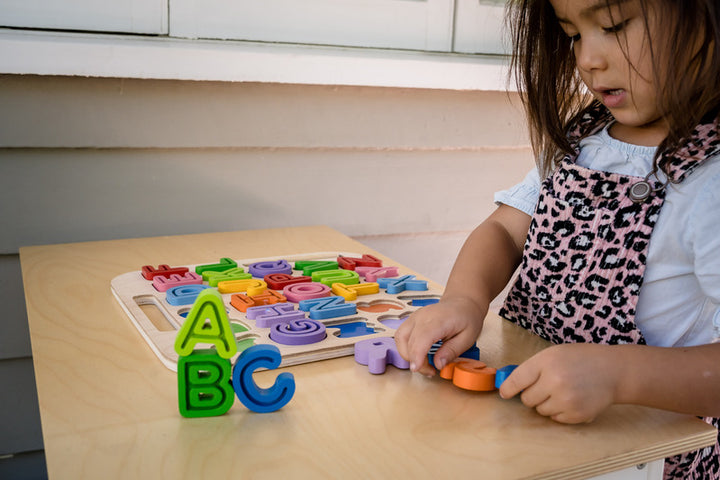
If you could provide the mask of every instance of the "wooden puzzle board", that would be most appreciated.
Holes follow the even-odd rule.
[[[270,337],[271,328],[261,328],[244,313],[232,306],[230,300],[233,294],[222,294],[230,322],[245,327],[247,331],[237,332],[235,336],[241,349],[250,343],[275,345],[280,350],[282,357],[281,367],[350,355],[354,353],[354,344],[359,341],[372,338],[393,336],[400,321],[421,306],[413,306],[413,300],[421,300],[439,298],[442,292],[431,289],[423,291],[413,291],[407,290],[394,294],[387,293],[386,289],[380,288],[378,293],[358,296],[355,301],[345,303],[356,303],[358,313],[338,317],[318,320],[326,326],[326,337],[321,341],[304,345],[286,345],[275,342]],[[167,302],[166,293],[158,291],[150,280],[146,280],[139,269],[116,277],[111,282],[111,290],[121,306],[150,347],[163,364],[173,371],[177,371],[178,354],[174,350],[175,337],[193,304],[174,306]],[[232,259],[247,272],[249,266],[256,263],[283,260],[294,266],[297,261],[335,261],[340,256],[360,259],[361,254],[337,252],[318,252],[309,254],[249,259]],[[360,335],[343,333],[343,327],[363,321],[373,332]],[[172,268],[183,266],[195,273],[195,266],[215,263],[219,260],[210,258],[208,262],[189,265],[173,265]],[[293,270],[292,276],[303,275],[299,271]],[[406,275],[400,267],[399,276]],[[296,310],[299,305],[293,304]]]

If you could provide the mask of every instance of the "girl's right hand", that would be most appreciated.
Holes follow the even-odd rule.
[[[400,355],[410,363],[410,369],[421,373],[427,376],[433,376],[435,372],[456,359],[464,352],[474,345],[481,332],[484,318],[489,307],[480,305],[474,301],[464,297],[453,297],[442,300],[438,303],[421,308],[409,316],[400,326],[396,332],[395,337],[397,348]],[[442,340],[443,344],[434,355],[435,369],[429,364],[427,356],[430,349],[438,340]]]

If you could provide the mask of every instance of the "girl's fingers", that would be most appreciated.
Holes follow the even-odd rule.
[[[416,328],[416,323],[413,318],[408,318],[398,329],[395,335],[396,346],[400,355],[410,363],[410,369],[413,371],[418,371],[427,375],[433,373],[432,368],[427,363],[426,356],[432,344],[432,341],[425,349],[424,344],[428,341],[423,339],[428,336],[423,329]]]
[[[407,319],[397,330],[394,336],[396,345],[398,352],[404,359],[408,360],[409,357],[408,352],[408,338],[412,330],[410,325]]]
[[[435,352],[433,363],[439,371],[449,363],[455,360],[470,347],[466,345],[472,345],[477,340],[465,330],[454,336],[447,339],[443,339],[443,343],[439,349]]]
[[[546,397],[538,391],[533,394],[530,387],[536,383],[540,375],[540,370],[536,369],[532,361],[534,357],[532,357],[518,366],[502,384],[499,391],[502,398],[507,399],[511,398],[520,393],[523,392],[522,400],[524,404],[532,407],[544,401]],[[526,397],[530,401],[533,405],[526,404]]]
[[[537,413],[543,416],[548,417],[552,417],[557,416],[562,414],[562,412],[552,400],[551,398],[547,398],[547,399],[534,407]],[[531,405],[524,404],[529,407]]]
[[[435,372],[433,368],[429,364],[427,357],[429,351],[436,339],[432,338],[436,335],[426,329],[419,332],[414,330],[409,342],[410,346],[408,359],[412,371],[416,371],[428,375],[433,375]]]

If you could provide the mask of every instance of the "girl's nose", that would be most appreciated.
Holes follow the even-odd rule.
[[[577,67],[582,70],[589,71],[607,68],[607,61],[605,49],[601,40],[591,37],[583,38],[573,44]]]

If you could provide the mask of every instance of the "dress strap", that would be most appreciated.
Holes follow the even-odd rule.
[[[720,152],[720,116],[717,111],[707,117],[694,128],[690,139],[678,150],[672,155],[668,152],[663,152],[660,157],[659,164],[673,183],[679,183],[696,168],[709,158]]]

